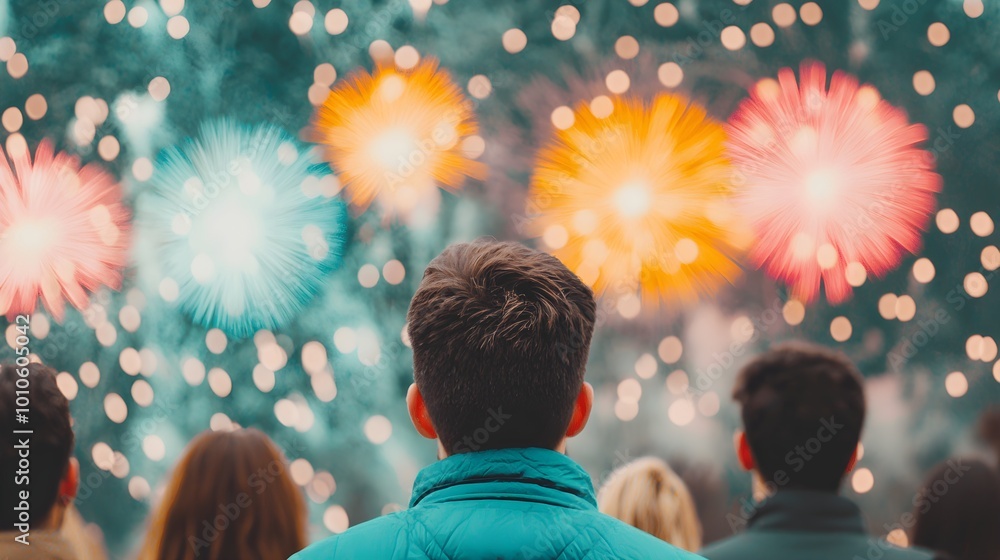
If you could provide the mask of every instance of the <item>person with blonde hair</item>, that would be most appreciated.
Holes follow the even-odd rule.
[[[644,457],[631,462],[615,470],[599,491],[598,502],[600,511],[631,525],[664,541],[689,551],[696,551],[701,547],[702,531],[693,499],[684,482],[663,460],[651,457]]]
[[[263,433],[255,429],[238,429],[234,431],[203,432],[190,443],[168,483],[161,502],[152,515],[149,530],[139,554],[139,560],[267,560],[284,559],[306,546],[306,510],[302,494],[290,477],[286,460],[275,444]]]

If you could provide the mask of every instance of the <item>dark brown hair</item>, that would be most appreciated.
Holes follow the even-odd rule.
[[[934,467],[914,499],[916,521],[911,533],[913,544],[946,554],[956,560],[1000,560],[1000,473],[982,461],[964,459],[952,459]]]
[[[152,515],[149,530],[139,556],[140,560],[223,560],[236,558],[248,560],[269,560],[288,557],[306,546],[306,510],[301,492],[291,479],[284,456],[266,435],[255,429],[239,429],[231,432],[204,432],[193,440],[176,466],[159,505]]]
[[[859,441],[865,415],[865,403],[861,377],[854,365],[843,355],[820,346],[802,343],[788,343],[776,347],[747,364],[738,375],[732,396],[741,406],[741,414],[748,442],[758,470],[767,483],[773,483],[778,487],[836,492]]]
[[[31,527],[37,527],[45,522],[57,499],[60,483],[66,473],[74,445],[74,441],[68,401],[57,386],[55,370],[39,363],[31,363],[24,367],[9,365],[0,365],[0,464],[4,473],[0,485],[0,503],[4,504],[0,517],[0,530],[12,530],[17,520],[13,506],[18,503],[18,491],[30,490],[29,510]],[[18,461],[17,438],[30,438],[30,489],[14,480]],[[26,408],[27,424],[15,423],[15,409]],[[14,434],[12,430],[32,430],[32,434],[22,435]],[[19,403],[17,391],[27,391],[28,395],[20,395],[23,400]]]
[[[451,454],[488,449],[523,447],[555,448],[564,436],[582,383],[596,314],[596,305],[592,291],[557,259],[517,243],[481,240],[449,246],[429,264],[408,311],[408,332],[414,356],[414,376],[442,445]]]

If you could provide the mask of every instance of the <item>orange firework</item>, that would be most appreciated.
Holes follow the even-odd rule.
[[[471,105],[447,73],[439,69],[436,60],[427,59],[408,72],[380,64],[372,75],[361,69],[333,89],[327,99],[317,110],[312,120],[313,141],[325,145],[325,157],[334,167],[344,185],[347,198],[354,207],[364,211],[375,199],[389,214],[406,213],[438,186],[451,190],[460,189],[466,177],[482,177],[484,166],[465,155],[481,142],[478,138],[466,143],[478,130]]]
[[[660,94],[649,105],[637,100],[600,98],[600,102],[578,105],[569,128],[559,130],[541,151],[531,185],[529,204],[529,228],[554,254],[598,292],[610,290],[619,297],[637,292],[650,301],[688,299],[714,292],[723,283],[736,277],[741,270],[732,260],[740,248],[738,221],[729,204],[731,169],[724,152],[725,134],[722,126],[707,115],[704,109],[677,95]]]

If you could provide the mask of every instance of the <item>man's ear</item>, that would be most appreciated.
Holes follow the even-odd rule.
[[[573,413],[566,432],[566,437],[573,437],[579,434],[583,430],[587,423],[593,406],[594,396],[594,391],[591,384],[584,382],[574,404]]]
[[[845,471],[845,475],[849,474],[854,468],[858,460],[859,454],[858,447],[856,446],[846,467]]]
[[[734,435],[734,445],[737,457],[741,467],[747,471],[751,471],[756,468],[756,464],[746,436],[745,431],[739,430]]]
[[[407,408],[412,422],[418,433],[424,437],[430,439],[437,439],[437,434],[429,415],[423,398],[415,383],[410,385],[406,397]]]
[[[59,484],[58,495],[68,504],[77,494],[79,483],[79,472],[80,466],[78,460],[74,457],[70,457],[66,472]]]

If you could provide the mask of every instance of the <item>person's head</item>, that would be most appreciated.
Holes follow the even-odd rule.
[[[68,401],[57,386],[55,370],[41,364],[31,363],[25,366],[0,365],[0,467],[4,474],[0,483],[0,503],[4,504],[0,517],[0,530],[30,527],[36,529],[58,529],[61,525],[64,513],[76,494],[79,477],[79,464],[72,456],[74,440]],[[22,492],[28,492],[28,499],[22,499]],[[15,430],[32,431],[18,435]],[[18,470],[25,470],[24,475],[15,475]],[[26,423],[19,422],[22,417],[27,419]]]
[[[733,390],[733,398],[740,404],[743,430],[736,435],[737,454],[742,467],[757,473],[769,490],[791,489],[836,492],[845,474],[853,467],[865,415],[865,402],[861,376],[852,363],[841,354],[819,346],[802,343],[788,343],[776,347],[753,360],[740,371]]]
[[[701,548],[702,530],[692,497],[682,479],[663,460],[647,457],[636,460],[617,469],[602,486],[598,495],[599,508],[601,512],[616,518],[658,538],[688,551],[695,551]]]
[[[556,258],[517,243],[480,240],[449,246],[429,264],[408,310],[408,335],[413,351],[414,381],[406,398],[411,418],[420,435],[438,439],[443,452],[448,455],[480,450],[527,447],[562,449],[566,437],[577,435],[587,422],[593,399],[593,389],[583,380],[596,313],[596,304],[592,291]]]
[[[911,531],[911,544],[944,553],[958,560],[1000,560],[1000,473],[982,461],[965,459],[952,459],[941,464],[933,469],[917,494],[914,503],[914,515],[916,519]]]
[[[263,560],[288,557],[306,546],[306,510],[302,495],[289,475],[285,457],[268,437],[256,429],[238,429],[234,431],[206,431],[193,440],[176,466],[158,506],[152,515],[148,532],[140,554],[141,560],[222,560],[232,558]]]

